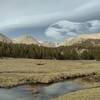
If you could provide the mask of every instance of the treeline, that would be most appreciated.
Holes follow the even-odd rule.
[[[84,46],[86,47],[80,46],[70,46],[53,48],[45,47],[34,45],[17,44],[8,43],[10,44],[0,42],[0,57],[6,57],[21,58],[26,58],[41,59],[52,59],[67,60],[100,60],[100,47],[92,47],[88,46],[90,47],[86,46],[88,47]]]

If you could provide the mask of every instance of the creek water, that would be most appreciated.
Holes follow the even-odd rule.
[[[71,92],[76,91],[82,89],[82,86],[80,84],[73,82],[59,82],[57,83],[56,83],[48,85],[32,85],[34,86],[30,85],[25,85],[16,87],[9,89],[2,89],[1,87],[0,92],[0,100],[49,100],[58,96]]]

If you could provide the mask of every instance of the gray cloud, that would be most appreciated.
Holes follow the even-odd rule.
[[[33,27],[46,25],[50,25],[52,23],[62,19],[65,17],[67,18],[66,12],[69,12],[70,14],[70,10],[72,10],[77,7],[80,3],[79,0],[77,0],[73,2],[72,2],[68,0],[45,0],[41,2],[41,0],[8,0],[10,1],[4,0],[0,0],[0,30],[10,28],[27,27],[33,26]],[[84,3],[86,1],[88,0],[84,0]],[[81,0],[82,1],[83,3],[83,0]]]
[[[99,4],[100,1],[98,0],[90,0],[92,1],[85,4],[83,4],[83,5],[78,7],[74,10],[73,11],[71,15],[69,13],[70,18],[74,20],[74,22],[76,18],[76,21],[84,21],[93,20],[100,19],[100,9],[99,11],[100,7],[100,2]],[[72,16],[73,16],[73,17],[72,18]]]
[[[37,36],[42,37],[43,34],[44,38],[44,39],[48,39],[48,37],[46,37],[44,33],[46,28],[50,25],[60,20],[66,20],[79,22],[93,20],[98,20],[100,19],[100,15],[99,11],[100,7],[100,0],[90,0],[92,1],[86,0],[0,0],[0,32],[4,32],[9,35],[13,36],[20,33],[20,34],[26,31],[29,32],[33,33],[33,35]],[[80,30],[85,30],[89,26],[83,28],[83,24],[81,29],[81,27],[80,25]],[[73,30],[70,35],[75,35],[75,32],[73,32],[77,30]],[[66,33],[66,30],[63,30],[63,37]],[[91,31],[92,30],[96,29],[97,31],[97,27],[92,27]],[[52,35],[55,30],[50,31],[53,33],[51,33]],[[38,35],[35,34],[37,33]],[[51,37],[50,40],[52,39]],[[42,32],[41,30],[42,28]]]
[[[85,34],[88,33],[86,34],[96,33],[100,32],[100,21],[98,20],[89,21],[83,22],[72,22],[64,20],[65,21],[60,21],[54,24],[50,25],[48,29],[46,30],[45,34],[49,37],[51,37],[57,39],[62,39],[66,37],[67,38],[76,36],[81,34]]]

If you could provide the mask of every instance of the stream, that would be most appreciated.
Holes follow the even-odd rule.
[[[0,100],[49,100],[56,97],[67,93],[72,92],[79,90],[83,88],[83,86],[78,83],[72,82],[68,82],[64,81],[66,82],[61,82],[55,83],[48,85],[25,85],[16,87],[9,89],[5,89],[1,88],[0,91]]]

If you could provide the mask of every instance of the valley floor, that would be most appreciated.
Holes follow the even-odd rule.
[[[69,80],[79,80],[79,82],[82,82],[88,85],[91,89],[82,90],[65,95],[58,98],[55,100],[100,100],[100,91],[99,93],[100,87],[99,89],[100,83],[100,61],[92,61],[86,60],[88,61],[81,60],[77,61],[79,60],[51,60],[27,59],[21,59],[9,58],[7,59],[3,58],[5,59],[0,59],[0,87],[4,88],[8,88],[13,87],[18,85],[27,84],[33,84],[37,83],[48,84],[53,83],[58,81]],[[99,88],[96,88],[94,87],[98,87]],[[96,98],[98,99],[95,99]]]

